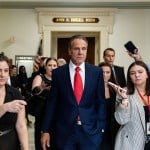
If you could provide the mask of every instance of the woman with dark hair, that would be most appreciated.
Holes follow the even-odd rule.
[[[35,111],[35,150],[42,150],[40,139],[41,137],[41,125],[43,117],[44,110],[46,102],[46,98],[49,93],[49,92],[51,85],[52,70],[56,68],[57,68],[57,60],[54,58],[47,58],[47,59],[44,65],[45,70],[45,74],[42,74],[35,76],[34,80],[33,78],[32,89],[32,94],[36,96],[36,100],[37,104],[35,106],[36,110]]]
[[[23,97],[26,97],[27,89],[28,79],[25,66],[21,65],[20,67],[19,65],[19,72],[17,76],[18,78],[19,84],[19,88],[20,86],[21,92]]]
[[[131,64],[128,69],[127,74],[127,91],[123,90],[118,86],[116,89],[117,92],[120,97],[120,102],[116,108],[115,117],[117,121],[121,126],[116,137],[115,150],[145,150],[150,150],[150,98],[150,77],[148,69],[145,63],[141,61],[136,61]]]
[[[28,79],[26,69],[24,65],[20,65],[18,71],[19,69],[19,72],[17,76],[18,85],[19,89],[20,90],[24,100],[28,100],[26,98],[28,94],[28,89],[29,91],[28,86]],[[26,109],[26,115],[27,123],[28,127],[30,127],[32,122],[29,120],[28,113]]]
[[[9,77],[9,61],[7,57],[1,54],[0,55],[0,150],[29,150],[28,137],[28,133],[26,124],[25,111],[25,107],[26,103],[22,98],[21,94],[18,90],[7,84],[7,81]]]
[[[117,83],[112,72],[111,66],[107,63],[103,62],[99,64],[99,68],[100,67],[102,68],[104,81],[105,87],[105,93],[106,107],[107,117],[105,133],[104,134],[104,138],[102,142],[101,149],[104,150],[114,150],[114,146],[115,138],[117,132],[119,128],[119,124],[116,122],[114,117],[115,107],[116,93],[114,89],[110,86],[109,86],[108,82],[111,82],[117,84]]]

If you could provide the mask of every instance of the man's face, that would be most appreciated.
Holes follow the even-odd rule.
[[[103,58],[105,62],[111,65],[113,65],[115,57],[115,53],[113,51],[109,50],[108,49],[105,53],[105,56]]]
[[[71,48],[69,50],[69,54],[71,57],[72,62],[76,65],[78,66],[83,63],[86,59],[87,53],[87,46],[88,46],[86,42],[84,40],[80,39],[74,39],[71,44]]]

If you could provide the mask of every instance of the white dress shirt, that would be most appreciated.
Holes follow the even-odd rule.
[[[73,90],[74,88],[74,82],[75,68],[78,67],[74,64],[73,63],[70,59],[69,67],[70,77]],[[79,66],[81,70],[79,72],[81,76],[83,85],[83,89],[84,88],[85,78],[85,63],[84,62]]]

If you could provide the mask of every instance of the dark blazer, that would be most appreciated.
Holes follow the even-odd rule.
[[[126,80],[124,70],[124,68],[119,66],[114,65],[113,68],[114,66],[114,68],[116,79],[118,83],[121,87],[126,87]]]
[[[106,115],[105,111],[104,88],[104,84],[102,70],[98,67],[89,64],[85,64],[85,82],[83,94],[79,106],[76,101],[71,83],[71,81],[69,71],[69,64],[67,64],[63,66],[54,70],[52,74],[52,86],[50,92],[50,96],[49,96],[45,115],[43,124],[42,129],[43,132],[47,132],[51,130],[53,120],[55,120],[56,126],[56,143],[60,145],[64,145],[66,140],[70,134],[74,131],[75,124],[76,124],[77,117],[79,114],[82,125],[82,126],[84,130],[87,135],[95,145],[99,145],[102,139],[103,131],[103,130],[105,126],[105,119]]]

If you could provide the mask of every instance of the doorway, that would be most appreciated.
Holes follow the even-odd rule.
[[[57,38],[57,58],[64,58],[68,63],[70,59],[70,58],[68,54],[68,46],[69,38]],[[95,37],[86,37],[88,41],[88,49],[86,62],[93,64],[95,64]]]

